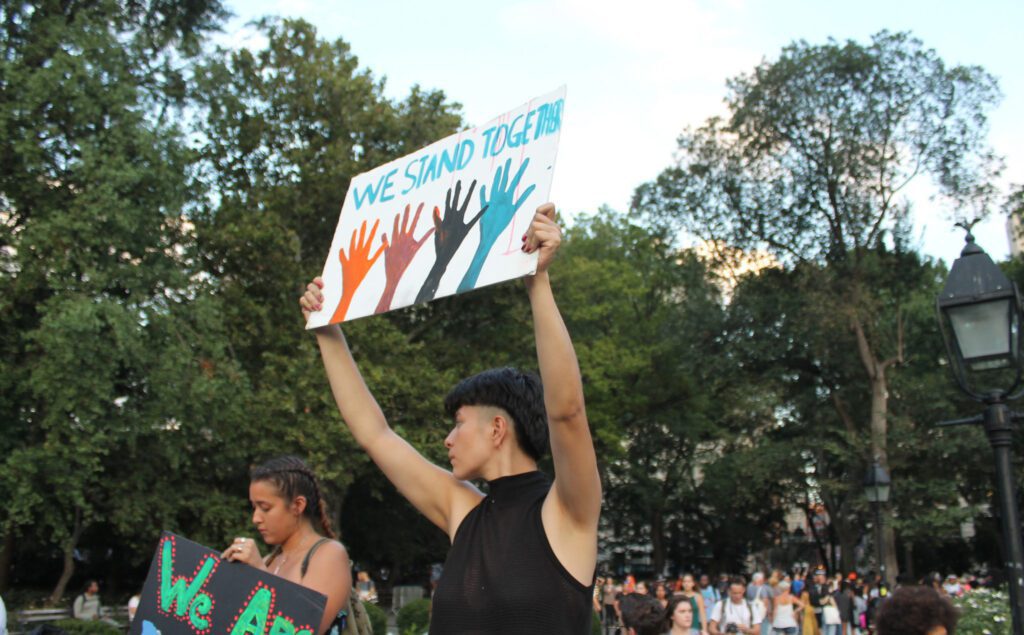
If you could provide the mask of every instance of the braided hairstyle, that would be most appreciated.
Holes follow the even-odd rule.
[[[316,526],[318,522],[322,534],[329,538],[336,539],[327,511],[327,505],[324,499],[316,476],[303,460],[295,456],[281,456],[269,460],[251,469],[250,474],[251,481],[265,481],[273,484],[289,505],[298,495],[306,498],[306,504],[303,514]]]

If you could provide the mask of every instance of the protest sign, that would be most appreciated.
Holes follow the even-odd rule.
[[[163,532],[142,590],[138,610],[130,628],[130,635],[317,635],[327,598],[320,593],[241,563],[222,561],[217,552],[169,532]]]
[[[309,317],[307,329],[383,312],[535,273],[538,255],[521,252],[521,240],[538,206],[548,200],[562,122],[565,87],[526,103],[483,125],[457,133],[409,155],[354,177],[349,186],[323,272],[323,308]]]

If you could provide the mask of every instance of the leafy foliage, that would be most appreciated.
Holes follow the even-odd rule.
[[[960,610],[959,619],[957,625],[957,632],[966,635],[1009,635],[1012,631],[1012,622],[1010,612],[1009,597],[1004,589],[990,589],[980,588],[955,599],[953,604]]]
[[[427,599],[418,599],[405,604],[399,611],[396,617],[396,624],[400,632],[404,633],[408,632],[421,633],[425,632],[429,626],[430,616],[430,601]]]
[[[60,629],[70,635],[116,635],[122,632],[119,627],[103,621],[95,620],[65,619],[54,622],[53,626]]]
[[[387,615],[386,611],[374,603],[366,602],[364,606],[370,622],[373,633],[387,633]]]

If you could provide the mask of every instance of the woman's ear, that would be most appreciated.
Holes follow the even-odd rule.
[[[305,496],[299,495],[294,497],[289,508],[292,513],[297,516],[301,516],[305,511],[307,504],[307,500]]]
[[[491,423],[491,436],[494,447],[500,447],[510,432],[510,423],[506,417],[498,411],[492,418]]]

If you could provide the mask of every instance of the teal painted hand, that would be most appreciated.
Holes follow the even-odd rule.
[[[480,218],[480,241],[471,263],[458,288],[459,293],[475,288],[481,270],[492,247],[500,235],[510,223],[518,210],[533,192],[536,186],[531,184],[516,200],[515,195],[529,162],[528,157],[519,168],[514,178],[509,183],[509,176],[511,169],[511,159],[507,160],[504,166],[499,168],[495,173],[491,190],[490,200],[488,200],[486,186],[481,186],[480,195],[481,209],[487,208],[487,212]]]

